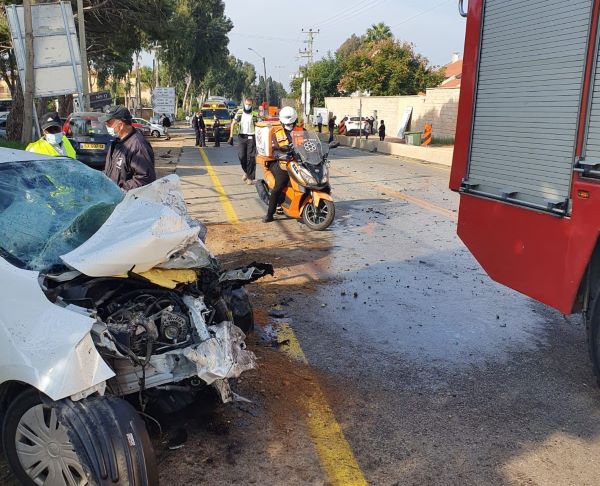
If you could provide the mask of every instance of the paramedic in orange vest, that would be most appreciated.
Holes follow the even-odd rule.
[[[268,170],[274,175],[275,183],[270,195],[267,213],[263,221],[266,223],[274,221],[274,215],[278,205],[281,203],[281,197],[289,182],[289,176],[286,169],[287,161],[291,159],[293,146],[291,131],[303,131],[303,129],[297,126],[297,121],[298,117],[295,109],[289,106],[281,109],[279,115],[281,126],[276,127],[272,136],[273,160],[269,161],[266,170]]]
[[[50,156],[66,156],[75,159],[76,155],[75,151],[68,139],[64,135],[62,128],[62,123],[57,112],[50,112],[41,117],[39,121],[42,132],[42,137],[38,140],[29,144],[26,149],[27,151]]]

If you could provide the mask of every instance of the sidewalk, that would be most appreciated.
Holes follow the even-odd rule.
[[[343,146],[374,152],[415,159],[427,162],[439,164],[451,167],[454,147],[453,146],[431,147],[414,146],[396,142],[386,141],[382,142],[378,140],[378,135],[373,135],[368,141],[364,138],[335,135],[335,140],[339,142]],[[320,133],[321,140],[326,142],[328,139],[328,133]]]

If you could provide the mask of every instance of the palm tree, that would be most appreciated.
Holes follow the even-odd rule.
[[[365,35],[365,41],[370,43],[379,41],[393,37],[393,35],[389,26],[382,22],[377,23],[379,24],[373,24],[367,31]]]

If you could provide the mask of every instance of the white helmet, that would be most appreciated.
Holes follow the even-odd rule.
[[[296,110],[292,107],[286,106],[281,109],[279,113],[279,120],[284,126],[287,130],[291,130],[296,122],[298,118]]]

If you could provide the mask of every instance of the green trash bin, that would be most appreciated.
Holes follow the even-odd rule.
[[[420,146],[422,142],[422,136],[423,132],[406,132],[405,134],[405,138],[406,144],[411,145]]]

